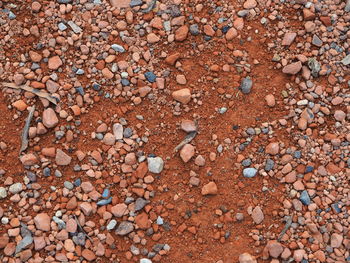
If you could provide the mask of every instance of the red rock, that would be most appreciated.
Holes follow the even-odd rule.
[[[283,73],[288,74],[294,75],[298,73],[301,69],[302,68],[302,64],[299,60],[298,62],[292,63],[284,67],[282,71]]]
[[[96,258],[96,256],[92,251],[88,249],[84,249],[82,252],[82,256],[88,261],[94,261]]]
[[[128,8],[130,5],[131,0],[110,0],[110,2],[113,7],[120,8]]]
[[[215,35],[215,32],[211,26],[207,24],[208,25],[204,25],[203,29],[204,33],[208,36],[212,36],[211,37]]]
[[[253,210],[251,215],[253,220],[256,224],[261,224],[264,219],[264,215],[262,209],[261,210],[260,206],[256,206]]]
[[[209,183],[203,186],[201,192],[202,195],[216,195],[218,193],[218,189],[216,184],[214,183],[216,182],[209,182]]]
[[[151,224],[149,221],[148,215],[144,212],[136,216],[135,221],[135,222],[139,228],[144,229],[150,228]]]
[[[170,65],[175,65],[176,61],[181,57],[180,53],[174,53],[174,54],[167,56],[166,60],[165,58],[165,63],[169,64]]]
[[[34,221],[35,225],[38,230],[46,231],[50,231],[51,228],[50,225],[51,218],[50,217],[47,213],[40,213],[34,217]]]
[[[282,245],[278,242],[274,240],[268,242],[264,250],[265,251],[267,251],[270,256],[274,258],[278,258],[282,253],[284,249]]]
[[[63,63],[59,56],[54,56],[50,58],[49,57],[48,64],[49,69],[54,70],[58,69]]]
[[[0,249],[4,248],[9,242],[9,237],[6,235],[4,235],[0,237]]]
[[[257,2],[254,0],[246,0],[243,6],[245,9],[251,9],[256,7],[257,6]]]
[[[304,8],[303,11],[304,20],[308,21],[310,20],[314,20],[316,16],[314,12],[313,14],[312,10],[311,12],[310,9]]]
[[[77,229],[77,225],[76,221],[72,218],[71,218],[67,221],[66,226],[66,230],[70,233],[75,233]]]
[[[192,132],[197,130],[197,127],[194,121],[190,120],[183,120],[181,123],[181,129],[186,132],[188,132],[186,133]]]
[[[121,203],[116,205],[111,208],[111,212],[114,216],[119,218],[128,213],[127,205],[123,203]]]
[[[18,110],[21,111],[25,111],[23,110],[27,109],[28,105],[22,100],[18,100],[16,101],[11,105],[14,107]]]
[[[229,29],[226,34],[225,37],[228,41],[232,40],[238,36],[238,34],[237,30],[233,27]]]
[[[182,160],[186,163],[194,156],[195,152],[195,147],[190,144],[185,144],[180,151],[180,156]]]
[[[176,41],[180,41],[180,42],[185,40],[187,37],[189,30],[188,26],[187,25],[183,25],[185,26],[182,26],[175,31],[175,39]]]
[[[292,44],[292,43],[295,39],[297,35],[295,32],[287,32],[287,34],[286,32],[282,41],[282,45],[284,46],[288,46]]]
[[[257,261],[254,256],[253,256],[248,253],[244,253],[240,255],[239,258],[239,263],[257,263]]]
[[[147,35],[147,42],[152,44],[155,43],[159,42],[160,40],[160,39],[156,34],[152,33],[151,33]]]
[[[86,202],[84,202],[79,205],[79,206],[81,210],[84,214],[84,215],[89,216],[92,214],[93,209],[90,203]]]
[[[74,210],[77,206],[77,199],[74,195],[67,203],[66,208],[68,210]]]
[[[59,121],[56,115],[56,114],[52,108],[48,108],[43,111],[43,123],[47,128],[51,128],[55,127],[58,123]]]
[[[10,243],[8,243],[4,249],[3,252],[6,256],[12,256],[14,254],[16,246],[16,243],[12,242]]]
[[[180,103],[186,104],[190,102],[191,98],[191,93],[189,89],[187,88],[183,88],[185,89],[182,89],[175,91],[172,93],[172,97],[177,101],[182,102]]]
[[[57,165],[64,166],[69,165],[71,162],[72,158],[61,150],[62,149],[58,149],[57,148],[56,153],[55,161]]]
[[[276,155],[279,153],[279,144],[277,142],[273,142],[269,144],[268,144],[265,149],[265,151],[267,154]]]
[[[20,161],[21,161],[23,165],[27,166],[31,166],[38,163],[38,159],[37,158],[34,154],[30,153],[28,154],[26,154],[21,157],[20,156]]]
[[[32,253],[31,249],[27,249],[25,250],[21,252],[20,252],[19,256],[20,254],[20,258],[21,262],[28,262],[28,260],[32,257]]]
[[[276,103],[274,95],[270,94],[269,94],[265,96],[265,100],[266,102],[269,107],[273,107],[277,104]]]
[[[38,236],[40,237],[36,237],[32,238],[34,239],[34,248],[37,252],[38,251],[42,249],[46,246],[45,238],[42,236]]]

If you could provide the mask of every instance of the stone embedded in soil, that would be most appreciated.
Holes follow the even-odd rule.
[[[164,162],[162,158],[160,157],[149,157],[147,158],[148,164],[148,169],[150,172],[158,174],[162,172],[164,166]]]
[[[48,128],[53,128],[57,125],[59,121],[56,114],[52,108],[48,108],[43,111],[43,124]]]
[[[34,221],[35,225],[38,230],[46,231],[50,231],[51,228],[50,223],[51,220],[48,214],[46,213],[39,213],[41,214],[37,214],[34,218]]]
[[[261,210],[260,206],[256,206],[253,210],[251,215],[253,220],[255,224],[261,224],[264,219],[264,215],[262,209]]]
[[[56,155],[55,160],[56,164],[61,166],[65,166],[70,164],[72,159],[71,157],[60,149],[57,149],[56,151]]]
[[[123,130],[124,130],[122,125],[119,123],[115,123],[113,126],[113,133],[115,137],[116,140],[119,140],[123,139]]]
[[[302,68],[302,64],[299,60],[298,62],[292,63],[284,67],[282,71],[283,73],[293,75],[297,74],[301,69]]]
[[[80,255],[84,256],[82,257],[88,261],[94,261],[96,258],[96,256],[94,252],[88,249],[84,249],[82,252],[82,254]]]
[[[218,189],[216,183],[214,182],[209,182],[209,183],[203,186],[201,192],[201,194],[205,196],[206,195],[216,195],[218,193]]]
[[[185,144],[180,151],[180,156],[183,161],[183,162],[187,163],[194,155],[195,153],[195,149],[193,145],[189,144]]]
[[[185,89],[182,89],[175,91],[172,93],[172,97],[177,101],[182,103],[185,104],[189,103],[191,99],[191,93],[189,89],[187,88],[183,88]]]

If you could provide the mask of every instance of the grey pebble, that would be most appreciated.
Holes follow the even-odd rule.
[[[250,77],[247,77],[243,79],[241,83],[240,90],[241,88],[242,93],[247,94],[249,94],[250,93],[252,88],[253,82]]]

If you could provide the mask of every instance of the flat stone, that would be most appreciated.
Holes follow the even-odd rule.
[[[283,73],[293,75],[297,74],[301,69],[302,68],[302,64],[299,60],[298,62],[292,63],[284,67],[282,71]]]
[[[130,6],[130,4],[131,0],[110,0],[110,2],[113,7],[120,8],[126,8]]]
[[[52,56],[54,57],[50,57],[48,61],[48,65],[49,69],[54,70],[58,69],[59,67],[63,65],[63,63],[59,56]]]
[[[259,224],[264,220],[264,215],[261,208],[258,206],[256,206],[253,210],[251,215],[254,222],[254,223]]]
[[[188,88],[184,88],[173,92],[172,95],[173,99],[184,104],[186,104],[190,102],[191,98],[191,93],[189,89]]]

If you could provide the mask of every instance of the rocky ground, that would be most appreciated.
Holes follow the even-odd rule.
[[[350,262],[350,63],[350,1],[334,0],[214,0],[40,0],[30,1],[2,0],[0,7],[0,262],[137,262],[141,263],[164,262],[243,263],[266,262],[327,262],[331,263]]]

